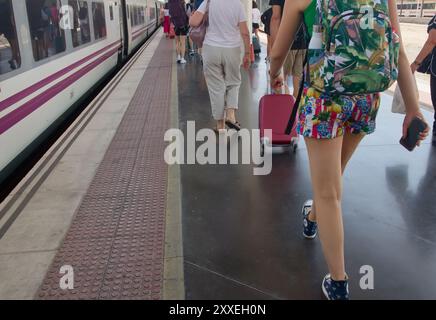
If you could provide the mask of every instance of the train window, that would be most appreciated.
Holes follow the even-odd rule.
[[[21,65],[21,59],[19,49],[17,36],[15,22],[13,12],[12,4],[12,0],[0,0],[0,75],[7,73],[19,68]]]
[[[54,0],[48,0],[44,1],[38,0],[26,0],[26,4],[33,51],[33,55],[36,62],[55,55],[65,51],[66,47],[65,42],[65,33],[59,23],[62,17],[60,10],[61,5],[60,1]]]
[[[73,46],[77,47],[87,43],[91,41],[90,25],[89,16],[88,3],[85,1],[69,0],[68,4],[73,8],[73,15],[74,19],[73,23],[73,27],[71,31]]]
[[[130,10],[131,25],[133,28],[134,24],[134,6],[132,6],[131,5]]]
[[[149,15],[148,13],[149,19],[149,21],[152,21],[156,19],[156,12],[154,7],[150,7],[148,8],[149,10]]]
[[[96,40],[99,39],[106,37],[106,30],[105,11],[104,4],[99,2],[93,2],[92,5],[93,22],[94,26],[94,35]]]
[[[139,23],[138,22],[139,19],[138,18],[138,8],[136,5],[134,8],[134,24],[136,27]]]
[[[132,27],[140,25],[143,25],[145,22],[145,8],[142,6],[131,6],[130,9],[131,25]]]
[[[113,6],[111,4],[109,7],[110,17],[111,22],[114,18],[113,10]]]

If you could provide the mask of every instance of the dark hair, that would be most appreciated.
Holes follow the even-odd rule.
[[[252,3],[252,7],[254,8],[258,8],[256,1],[253,0]]]

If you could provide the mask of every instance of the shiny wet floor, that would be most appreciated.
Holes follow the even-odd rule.
[[[319,240],[305,240],[302,235],[301,205],[311,194],[307,156],[303,141],[300,141],[299,149],[295,155],[288,152],[274,154],[272,173],[266,176],[253,176],[253,165],[182,165],[182,191],[185,283],[187,299],[322,299],[321,281],[327,270],[323,257]],[[366,138],[351,161],[344,177],[343,207],[345,230],[346,263],[352,299],[436,299],[436,148],[432,147],[429,140],[412,154],[398,144],[401,133],[402,116],[390,113],[391,97],[384,94],[376,133]],[[178,69],[180,128],[186,130],[187,120],[195,120],[197,128],[213,128],[207,91],[199,62],[193,59]],[[261,58],[248,73],[243,72],[243,85],[241,89],[239,119],[245,128],[258,128],[258,100],[266,92],[266,76],[265,63]],[[360,289],[361,267],[370,265],[374,271],[374,290]],[[430,124],[432,114],[424,112]]]

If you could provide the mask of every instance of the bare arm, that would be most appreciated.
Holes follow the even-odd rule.
[[[278,31],[277,36],[272,49],[271,58],[271,67],[270,72],[272,79],[278,76],[285,59],[294,40],[296,33],[301,22],[301,14],[310,5],[311,0],[289,0],[285,2],[283,18]]]
[[[191,16],[189,20],[189,23],[191,27],[198,27],[202,22],[204,17],[204,13],[202,13],[197,10]]]
[[[410,66],[404,47],[401,34],[397,10],[396,4],[396,0],[388,0],[391,23],[393,27],[396,31],[400,37],[399,69],[398,84],[400,88],[407,110],[419,110],[419,105],[415,90],[414,81],[414,77],[411,71]]]
[[[430,32],[428,37],[423,47],[420,52],[417,56],[415,60],[412,64],[412,72],[413,72],[418,68],[419,64],[423,62],[423,61],[433,50],[436,45],[436,29],[432,29]]]
[[[239,22],[239,27],[241,35],[244,45],[245,52],[244,53],[244,57],[243,64],[244,68],[248,69],[250,65],[250,55],[251,51],[250,34],[248,27],[247,22],[241,22],[240,24]]]
[[[407,137],[407,131],[412,120],[417,117],[425,121],[425,120],[420,110],[418,98],[416,92],[416,88],[414,84],[414,78],[403,44],[400,28],[396,4],[396,0],[388,0],[390,16],[390,19],[393,27],[397,32],[400,37],[399,69],[398,83],[406,108],[406,116],[403,123],[403,137]],[[427,137],[429,130],[428,125],[426,131],[420,134],[418,145]]]
[[[278,5],[273,5],[272,8],[272,15],[270,23],[270,40],[271,46],[274,44],[279,28],[282,16],[281,7]]]
[[[248,27],[247,22],[240,22],[239,25],[241,35],[244,45],[246,55],[248,53],[249,55],[251,51],[250,42],[250,33]]]

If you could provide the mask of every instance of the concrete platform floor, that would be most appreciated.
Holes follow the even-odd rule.
[[[179,183],[178,167],[168,167],[163,158],[165,145],[163,139],[166,129],[177,126],[177,87],[175,54],[172,41],[166,39],[162,31],[158,31],[135,54],[26,176],[4,202],[0,203],[0,299],[183,299],[184,295],[180,226]],[[62,285],[64,277],[68,271],[68,287]]]
[[[181,168],[183,236],[186,299],[322,299],[321,281],[327,270],[323,257],[319,240],[310,241],[303,239],[300,211],[304,201],[312,196],[308,166],[308,160],[304,142],[300,140],[299,149],[295,155],[285,153],[273,155],[273,172],[267,176],[253,176],[251,165],[186,165]],[[391,114],[390,109],[392,97],[384,94],[376,133],[366,138],[354,156],[344,177],[344,192],[343,207],[345,224],[346,262],[352,299],[436,299],[436,148],[432,147],[429,140],[412,154],[398,144],[401,133],[402,116]],[[201,65],[194,57],[186,65],[178,67],[180,127],[186,130],[187,120],[195,120],[197,128],[211,128],[215,125],[211,118],[207,89],[202,74]],[[266,74],[264,56],[247,72],[243,71],[243,85],[241,89],[239,119],[246,128],[257,128],[259,99],[266,92]],[[374,290],[361,290],[359,284],[361,276],[360,267],[370,265],[374,270]],[[424,110],[426,118],[431,122],[432,114]]]

